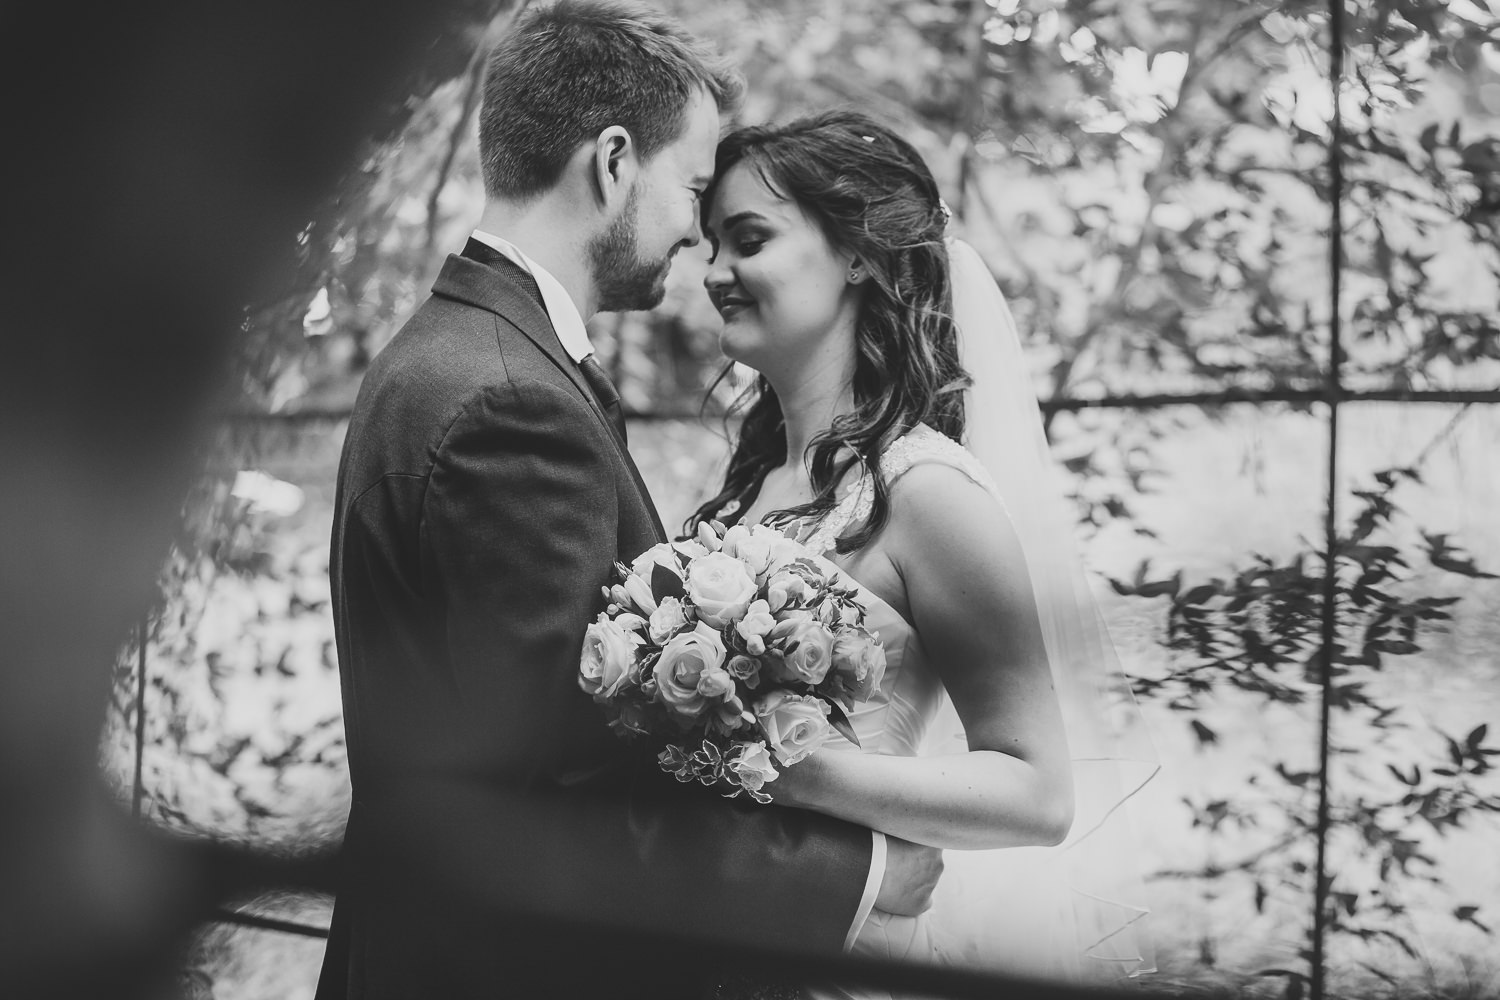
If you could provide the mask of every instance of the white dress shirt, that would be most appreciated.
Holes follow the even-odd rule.
[[[513,244],[492,234],[477,229],[472,234],[473,238],[505,256],[530,274],[536,282],[545,307],[560,341],[571,358],[577,363],[593,353],[584,320],[576,305],[558,280]]]
[[[535,280],[557,336],[570,357],[577,363],[593,353],[584,321],[576,305],[559,281],[513,244],[492,234],[476,229],[472,235],[474,239],[502,254],[528,272]],[[845,952],[850,949],[872,910],[883,879],[887,848],[885,836],[877,831],[872,831],[873,842],[870,867],[861,899],[844,944]]]

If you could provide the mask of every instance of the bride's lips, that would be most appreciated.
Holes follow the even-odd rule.
[[[726,321],[753,305],[752,300],[733,296],[721,296],[716,299],[715,305],[722,318]]]

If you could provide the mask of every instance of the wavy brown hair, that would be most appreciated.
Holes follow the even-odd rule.
[[[833,110],[778,126],[741,128],[724,138],[717,149],[714,180],[703,202],[705,221],[718,184],[730,169],[742,163],[754,169],[774,193],[797,204],[818,226],[831,245],[858,258],[871,275],[856,318],[855,407],[813,438],[805,455],[815,496],[806,504],[770,513],[766,520],[778,524],[828,514],[836,503],[835,487],[856,464],[871,470],[875,493],[871,517],[835,542],[838,553],[856,550],[878,534],[890,516],[889,492],[880,469],[880,457],[888,446],[921,422],[958,441],[966,426],[962,391],[970,382],[959,361],[944,233],[947,218],[934,177],[915,148],[888,128],[862,113]],[[744,414],[722,489],[687,520],[689,533],[735,499],[747,508],[757,495],[767,473],[787,461],[783,412],[776,393],[761,375],[732,406],[730,415]]]

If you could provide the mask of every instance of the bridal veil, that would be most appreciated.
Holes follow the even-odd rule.
[[[1019,537],[1036,600],[1055,688],[1061,705],[1074,770],[1075,818],[1069,837],[1058,847],[947,853],[947,871],[932,915],[966,923],[966,955],[949,956],[957,963],[1102,983],[1154,970],[1140,857],[1125,804],[1158,770],[1156,754],[1088,584],[1075,540],[1076,524],[1052,460],[1015,321],[986,264],[969,243],[949,239],[951,278],[961,360],[974,382],[968,394],[966,446],[990,474]],[[929,733],[940,741],[962,733],[956,714],[950,704]],[[950,742],[929,748],[936,751],[955,749]]]

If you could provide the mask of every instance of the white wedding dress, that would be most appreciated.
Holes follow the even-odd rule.
[[[1055,848],[1014,848],[1001,850],[945,852],[945,871],[928,912],[914,918],[873,911],[853,943],[851,955],[1073,982],[1081,980],[1082,950],[1073,922],[1071,901]],[[880,637],[886,654],[886,673],[870,700],[855,707],[849,717],[860,742],[858,747],[837,735],[827,749],[906,756],[966,751],[956,717],[937,674],[928,660],[919,633],[890,605],[841,568],[842,577],[857,585],[868,612],[866,625]],[[954,467],[1000,499],[989,474],[965,448],[923,424],[889,446],[880,465],[889,484],[919,464],[935,462]],[[834,509],[800,538],[812,553],[826,559],[837,537],[869,515],[874,490],[866,477],[847,487]],[[895,995],[878,990],[821,984],[804,988],[809,997],[845,1000],[885,1000]]]

